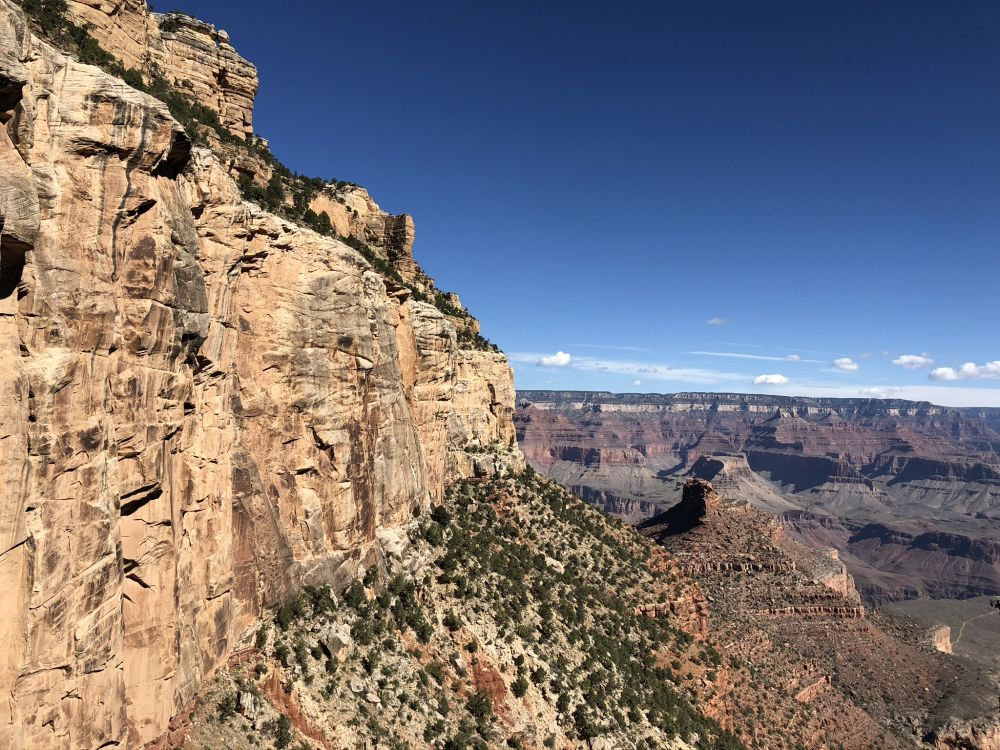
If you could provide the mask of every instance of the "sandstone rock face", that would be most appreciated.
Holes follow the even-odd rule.
[[[363,187],[349,184],[328,186],[328,190],[319,192],[310,203],[310,208],[318,214],[326,212],[339,235],[360,240],[391,262],[403,278],[409,282],[417,280],[421,272],[412,255],[415,238],[415,227],[412,217],[406,214],[394,215],[384,212]]]
[[[145,0],[122,0],[116,3],[105,0],[69,0],[69,9],[78,22],[89,26],[92,34],[104,49],[122,61],[127,68],[146,69],[154,65],[171,84],[191,94],[196,100],[215,111],[223,125],[235,134],[245,136],[253,132],[252,118],[253,104],[258,88],[258,77],[255,67],[235,51],[226,32],[206,23],[179,13],[150,14]]]
[[[501,354],[460,349],[452,319],[386,285],[359,254],[340,242],[307,231],[243,202],[231,177],[208,150],[195,149],[162,104],[90,66],[81,65],[32,36],[17,5],[0,0],[0,389],[0,598],[4,615],[0,629],[0,746],[14,749],[136,747],[162,734],[261,611],[307,582],[342,584],[398,547],[413,508],[441,497],[446,482],[473,471],[467,445],[504,445],[515,469],[512,372]],[[120,29],[136,8],[125,2],[107,13]]]
[[[253,132],[253,105],[259,83],[256,68],[235,51],[226,32],[211,25],[181,14],[155,15],[151,17],[151,26],[155,27],[149,43],[149,57],[171,84],[191,94],[195,99],[218,113],[221,123],[235,135],[246,136]]]
[[[98,39],[102,47],[119,59],[129,68],[140,68],[146,61],[148,53],[148,39],[152,30],[145,0],[68,0],[67,4],[70,12],[80,24],[89,27],[93,36]]]

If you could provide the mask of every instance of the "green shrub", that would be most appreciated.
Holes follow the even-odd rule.
[[[282,714],[272,723],[272,729],[275,747],[279,750],[283,750],[289,746],[293,738],[291,722],[286,715]]]
[[[466,704],[466,708],[472,716],[481,721],[487,719],[493,715],[492,704],[487,694],[481,691],[478,691],[469,697]]]
[[[432,507],[431,514],[431,519],[435,522],[445,528],[451,521],[451,515],[444,505],[436,505]]]
[[[529,686],[529,682],[523,675],[519,675],[512,685],[512,691],[515,697],[522,698],[526,693]]]

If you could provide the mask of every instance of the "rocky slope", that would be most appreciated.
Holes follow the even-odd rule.
[[[691,475],[711,480],[728,496],[741,497],[770,512],[782,515],[792,533],[813,545],[837,547],[869,602],[920,596],[955,597],[999,592],[1000,584],[1000,434],[995,427],[999,410],[962,410],[897,400],[791,398],[732,394],[627,394],[556,392],[520,392],[516,422],[523,451],[535,468],[634,523],[671,505],[679,498],[682,478]]]
[[[548,482],[529,472],[505,479],[467,481],[450,489],[444,505],[411,522],[412,546],[379,575],[370,575],[334,601],[317,592],[300,604],[277,611],[274,623],[250,637],[237,665],[219,675],[190,718],[178,726],[171,740],[185,748],[228,747],[236,750],[283,745],[282,713],[298,744],[340,750],[362,747],[525,748],[659,748],[678,750],[740,748],[743,744],[693,707],[694,683],[705,680],[718,653],[685,615],[649,615],[644,604],[680,602],[674,591],[691,596],[662,550]],[[617,583],[613,590],[603,585],[595,571]]]
[[[521,474],[454,485],[439,508],[412,520],[407,531],[412,544],[338,598],[317,589],[275,611],[272,623],[248,634],[242,647],[188,713],[176,722],[169,741],[182,747],[277,748],[435,747],[448,748],[754,748],[759,750],[932,748],[989,750],[997,728],[986,674],[933,646],[930,630],[867,612],[838,561],[789,539],[776,519],[741,503],[724,502],[708,483],[691,479],[678,506],[648,523],[643,537],[528,470]]]
[[[521,462],[514,441],[512,372],[500,353],[459,343],[467,318],[447,315],[377,269],[354,246],[303,228],[243,200],[232,162],[196,146],[161,102],[47,44],[11,0],[0,0],[0,388],[0,576],[4,617],[0,631],[0,746],[20,749],[137,747],[157,737],[234,650],[240,635],[264,610],[311,582],[341,586],[408,541],[402,530],[414,510],[441,499],[447,482]],[[163,26],[140,1],[72,4],[100,43],[129,64],[152,60],[165,74],[216,107],[226,128],[247,133],[256,74],[213,28],[186,19]],[[408,242],[401,242],[397,266],[416,270]],[[487,444],[503,448],[488,456],[476,451]]]
[[[681,578],[695,577],[708,602],[708,632],[725,645],[732,669],[724,704],[728,720],[749,745],[761,747],[992,748],[991,739],[1000,729],[995,716],[995,677],[971,661],[950,656],[940,647],[938,630],[868,612],[837,557],[808,548],[789,537],[779,520],[742,501],[724,500],[707,481],[689,479],[679,504],[642,524],[641,532],[659,541],[679,563]],[[767,706],[760,702],[761,686],[766,686]],[[741,669],[753,676],[750,682],[739,679]]]

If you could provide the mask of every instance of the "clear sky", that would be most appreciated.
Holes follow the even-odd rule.
[[[1000,405],[1000,4],[993,0],[927,1],[733,2],[307,2],[303,0],[176,0],[176,7],[227,29],[239,51],[258,65],[262,79],[254,125],[285,163],[304,174],[358,181],[390,212],[413,214],[417,229],[416,257],[443,289],[455,290],[514,362],[518,387],[643,391],[714,390],[819,395],[896,395],[958,405]]]

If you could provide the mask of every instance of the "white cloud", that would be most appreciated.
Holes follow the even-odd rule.
[[[907,354],[892,360],[893,364],[900,366],[906,369],[918,369],[930,366],[934,363],[933,358],[926,354],[917,355]]]
[[[633,381],[633,386],[640,386],[642,385],[642,381],[637,379]]]
[[[718,326],[725,325],[729,322],[727,319],[720,317],[713,317],[706,320],[705,322],[707,325]]]
[[[971,379],[1000,379],[1000,360],[996,360],[978,366],[973,362],[967,362],[957,369],[949,367],[942,367],[932,370],[928,376],[932,380],[949,381]]]
[[[573,356],[571,360],[572,370],[576,372],[597,371],[629,376],[633,378],[641,375],[644,381],[668,381],[710,386],[731,383],[745,382],[750,376],[745,373],[736,373],[700,368],[679,367],[668,364],[661,364],[639,361],[596,358],[587,356]],[[516,364],[530,364],[541,365],[542,361],[559,356],[534,352],[511,352],[507,355],[510,362]]]
[[[573,361],[573,357],[569,354],[559,350],[556,354],[543,356],[538,359],[537,365],[543,367],[567,367],[571,365]]]
[[[836,368],[843,371],[855,371],[859,369],[859,365],[850,358],[848,357],[843,357],[834,360],[833,365]]]
[[[685,382],[702,385],[715,385],[727,382],[736,382],[745,381],[747,375],[699,368],[676,367],[671,365],[619,360],[596,359],[587,357],[581,357],[573,360],[574,370],[589,371],[598,370],[631,376],[642,375],[645,381],[672,381]]]
[[[790,382],[788,378],[780,374],[763,374],[754,378],[753,383],[756,385],[783,385]]]
[[[621,351],[644,352],[648,352],[652,350],[644,347],[632,346],[619,346],[607,345],[585,344],[572,344],[572,346],[589,349],[595,349]]]
[[[787,361],[797,362],[801,361],[801,357],[799,355],[795,354],[791,354],[787,356]]]
[[[956,384],[932,385],[870,386],[871,389],[884,388],[894,398],[915,401],[926,401],[946,407],[1000,407],[1000,387],[979,387]],[[858,385],[808,384],[797,383],[781,391],[790,395],[816,397],[857,398],[859,394]]]

